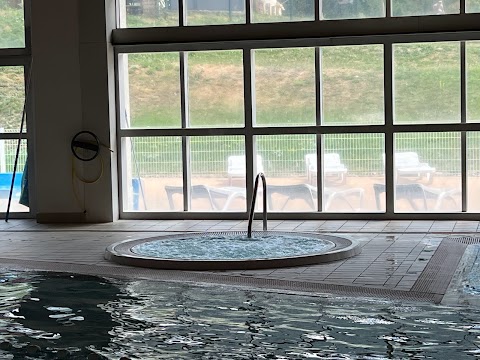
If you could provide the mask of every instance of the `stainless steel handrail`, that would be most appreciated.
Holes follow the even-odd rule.
[[[247,237],[251,239],[252,229],[252,224],[255,210],[255,206],[258,188],[258,184],[259,178],[262,178],[263,188],[263,231],[267,231],[267,188],[265,175],[261,172],[256,175],[255,181],[249,216],[248,225]]]

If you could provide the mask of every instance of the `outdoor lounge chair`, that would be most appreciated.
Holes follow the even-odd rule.
[[[209,190],[206,186],[202,185],[195,185],[191,187],[191,200],[198,199],[207,199],[209,203],[212,210],[217,210],[218,208],[214,202]],[[173,196],[177,194],[183,195],[183,186],[172,186],[166,185],[165,188],[170,209],[175,211],[174,199],[173,201]]]
[[[191,200],[200,199],[206,199],[210,205],[211,210],[218,211],[224,211],[228,209],[233,201],[238,198],[246,199],[246,192],[244,188],[232,187],[217,188],[204,185],[193,185],[191,188]],[[171,186],[167,185],[165,188],[170,209],[175,211],[173,196],[177,194],[183,195],[183,186]]]
[[[245,178],[246,174],[246,161],[244,155],[236,155],[234,156],[228,156],[228,162],[227,173],[229,185],[231,186],[233,178]],[[263,168],[262,157],[259,155],[257,155],[256,160],[256,173],[263,172]]]
[[[325,177],[335,177],[339,178],[341,184],[345,183],[348,170],[345,165],[341,162],[340,155],[336,153],[325,153],[323,159],[323,172]],[[315,176],[317,176],[317,154],[306,154],[305,157],[307,173],[307,182],[312,183]]]
[[[410,184],[397,184],[395,189],[396,193],[396,200],[403,199],[408,201],[414,211],[428,211],[429,209],[427,200],[434,199],[435,203],[432,210],[436,212],[440,210],[444,200],[449,199],[455,202],[454,196],[461,194],[461,188],[443,189],[435,188],[416,183]],[[375,194],[375,198],[377,209],[381,211],[380,200],[380,195],[385,192],[385,184],[374,184],[373,186]],[[422,206],[420,209],[415,200],[420,200]]]
[[[426,176],[428,183],[431,183],[433,179],[433,174],[435,173],[436,169],[430,166],[429,164],[420,162],[419,155],[415,152],[396,152],[394,157],[395,171],[395,175],[397,178],[401,176],[408,177],[414,176],[420,178]]]
[[[267,185],[267,192],[268,196],[267,203],[270,210],[278,210],[283,211],[291,200],[295,200],[300,199],[305,201],[312,210],[316,210],[317,188],[308,184],[298,184],[294,185]],[[363,207],[363,201],[364,189],[360,188],[352,188],[342,189],[330,188],[326,187],[324,190],[324,210],[328,211],[330,207],[335,200],[342,200],[347,204],[351,210],[356,211]],[[285,196],[286,199],[282,206],[278,209],[274,209],[272,195],[279,194]],[[358,207],[353,206],[350,197],[353,196],[358,197]]]

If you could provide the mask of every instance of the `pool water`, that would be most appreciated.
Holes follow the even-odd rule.
[[[139,255],[167,259],[212,260],[253,259],[265,259],[307,255],[323,253],[335,247],[333,242],[321,239],[296,235],[264,234],[256,234],[250,239],[246,235],[230,234],[203,234],[201,235],[188,235],[184,238],[166,239],[149,241],[132,247],[131,251]]]
[[[464,288],[463,289],[467,294],[474,295],[480,295],[480,245],[470,245],[472,249],[473,253],[473,260],[471,266],[468,270],[467,274],[463,283]]]
[[[0,359],[83,359],[90,358],[119,359],[123,356],[133,359],[368,359],[464,359],[480,356],[480,310],[458,307],[452,308],[416,303],[402,303],[380,300],[278,293],[218,286],[203,286],[142,280],[117,280],[77,275],[2,271],[0,275]]]

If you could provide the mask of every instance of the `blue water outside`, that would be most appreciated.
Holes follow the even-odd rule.
[[[58,274],[36,274],[21,272],[0,272],[0,359],[85,359],[93,353],[104,359],[120,359],[121,355],[133,359],[369,359],[468,359],[480,356],[480,312],[475,309],[457,307],[451,308],[424,304],[325,296],[319,297],[258,291],[217,286],[199,286],[142,280],[132,281],[109,280],[86,276]]]
[[[216,260],[263,259],[287,257],[307,255],[323,253],[335,247],[333,242],[316,238],[301,236],[297,236],[277,234],[255,234],[251,239],[244,235],[224,234],[198,235],[188,235],[184,238],[179,239],[153,240],[134,246],[131,250],[138,255],[168,259]]]

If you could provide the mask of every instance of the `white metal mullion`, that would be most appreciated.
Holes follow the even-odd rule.
[[[385,184],[386,214],[392,216],[394,215],[395,199],[395,192],[394,161],[393,157],[394,151],[394,131],[395,129],[393,124],[394,112],[394,79],[393,66],[393,43],[385,43],[384,48],[384,94],[385,128]]]
[[[182,165],[183,187],[183,207],[184,211],[188,211],[190,209],[191,199],[191,194],[190,158],[190,144],[189,137],[182,135],[181,147],[182,155]],[[188,116],[189,116],[188,95],[188,62],[187,58],[188,54],[184,52],[179,52],[180,68],[181,111],[181,125],[182,129],[186,129],[189,125],[189,121]]]
[[[244,82],[244,102],[245,124],[245,148],[246,170],[246,187],[247,215],[250,211],[250,207],[253,194],[253,175],[256,163],[256,156],[254,156],[256,148],[254,136],[254,119],[256,111],[255,104],[255,83],[254,54],[252,48],[245,48],[243,52]]]
[[[467,68],[466,49],[466,45],[465,41],[460,41],[460,64],[461,86],[461,123],[463,124],[467,123],[467,78],[466,74]],[[461,131],[461,181],[462,212],[466,212],[468,208],[467,173],[467,135],[466,131]]]
[[[323,99],[322,92],[322,51],[320,47],[315,47],[315,86],[316,108],[316,126],[321,128],[322,124]],[[321,164],[321,157],[324,152],[323,149],[323,141],[322,134],[318,133],[316,134],[317,174],[317,178],[316,182],[317,188],[317,211],[322,213],[323,209],[323,174]]]

